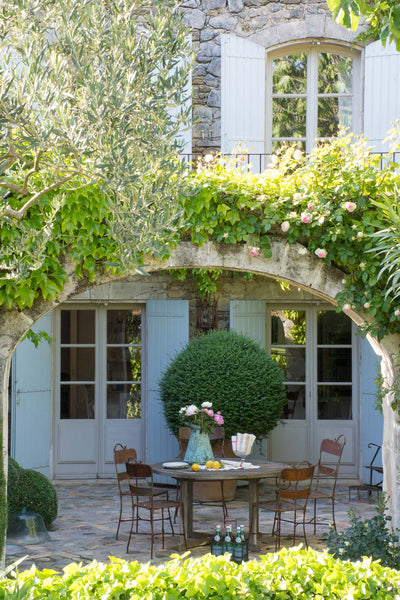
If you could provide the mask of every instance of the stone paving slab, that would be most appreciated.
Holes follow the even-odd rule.
[[[127,521],[121,524],[119,540],[115,539],[119,509],[119,501],[117,484],[108,480],[91,483],[70,482],[56,483],[59,506],[58,516],[49,530],[50,541],[39,545],[6,545],[6,565],[21,557],[27,556],[18,570],[26,570],[34,563],[38,569],[53,569],[60,572],[67,565],[73,562],[86,564],[92,561],[108,562],[110,556],[130,561],[150,562],[150,539],[146,534],[132,537],[129,554],[125,553],[130,525]],[[348,510],[351,505],[364,519],[375,515],[375,502],[364,491],[358,499],[357,493],[353,492],[350,504],[348,498],[348,485],[342,485],[337,488],[335,511],[337,526],[339,531],[346,529],[349,524]],[[219,506],[196,505],[194,509],[195,529],[202,531],[214,531],[217,523],[223,523],[222,510]],[[247,487],[239,487],[234,501],[228,503],[229,517],[248,528]],[[169,560],[172,554],[184,554],[178,550],[179,536],[167,535],[165,549],[161,548],[161,538],[156,538],[152,563],[158,564]],[[309,546],[323,550],[324,544],[322,536],[327,530],[327,526],[318,526],[316,537],[312,535],[312,526],[307,531]],[[261,549],[258,553],[250,552],[250,559],[274,550],[274,541],[272,536],[268,535],[263,538]],[[260,531],[271,532],[273,513],[266,511],[260,511]],[[329,520],[331,513],[330,503],[319,502],[318,517]],[[210,546],[205,545],[190,549],[190,556],[198,557],[210,551]],[[260,489],[260,497],[266,497],[271,494],[271,487],[265,483]],[[282,545],[293,545],[292,540],[283,538]],[[129,515],[130,506],[127,502],[125,515]],[[180,524],[176,522],[177,532]]]

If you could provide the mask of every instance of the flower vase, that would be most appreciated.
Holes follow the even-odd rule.
[[[192,429],[185,455],[184,460],[191,464],[195,463],[200,464],[205,464],[207,461],[215,459],[213,453],[208,433],[200,431],[200,427],[191,425],[191,429]]]

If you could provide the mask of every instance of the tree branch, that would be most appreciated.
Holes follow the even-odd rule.
[[[21,221],[28,209],[42,197],[49,192],[70,180],[74,177],[80,172],[76,171],[54,183],[37,193],[32,196],[18,211],[14,209],[9,205],[5,208],[3,212],[3,216],[11,217],[17,220]]]

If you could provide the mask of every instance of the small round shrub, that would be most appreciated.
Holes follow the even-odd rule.
[[[57,516],[58,504],[55,488],[45,475],[37,471],[21,468],[14,460],[10,467],[9,462],[8,489],[7,499],[8,505],[8,512],[20,512],[23,508],[37,513],[41,515],[46,526],[48,528]]]
[[[182,351],[178,353],[164,372],[160,381],[160,392],[167,424],[174,435],[178,434],[179,428],[182,424],[179,413],[181,407],[190,404],[200,406],[203,401],[212,402],[214,411],[220,410],[223,416],[225,431],[227,438],[239,432],[252,433],[258,437],[267,435],[276,425],[280,418],[286,397],[282,374],[278,366],[264,349],[249,337],[235,332],[221,330],[202,335],[189,342]]]
[[[9,457],[8,460],[8,475],[7,494],[8,512],[17,512],[14,507],[18,505],[18,496],[19,482],[20,474],[22,470],[18,463],[13,458]]]

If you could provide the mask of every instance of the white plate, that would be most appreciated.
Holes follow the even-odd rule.
[[[182,469],[187,467],[190,465],[186,462],[167,462],[162,464],[163,467],[169,469]]]

